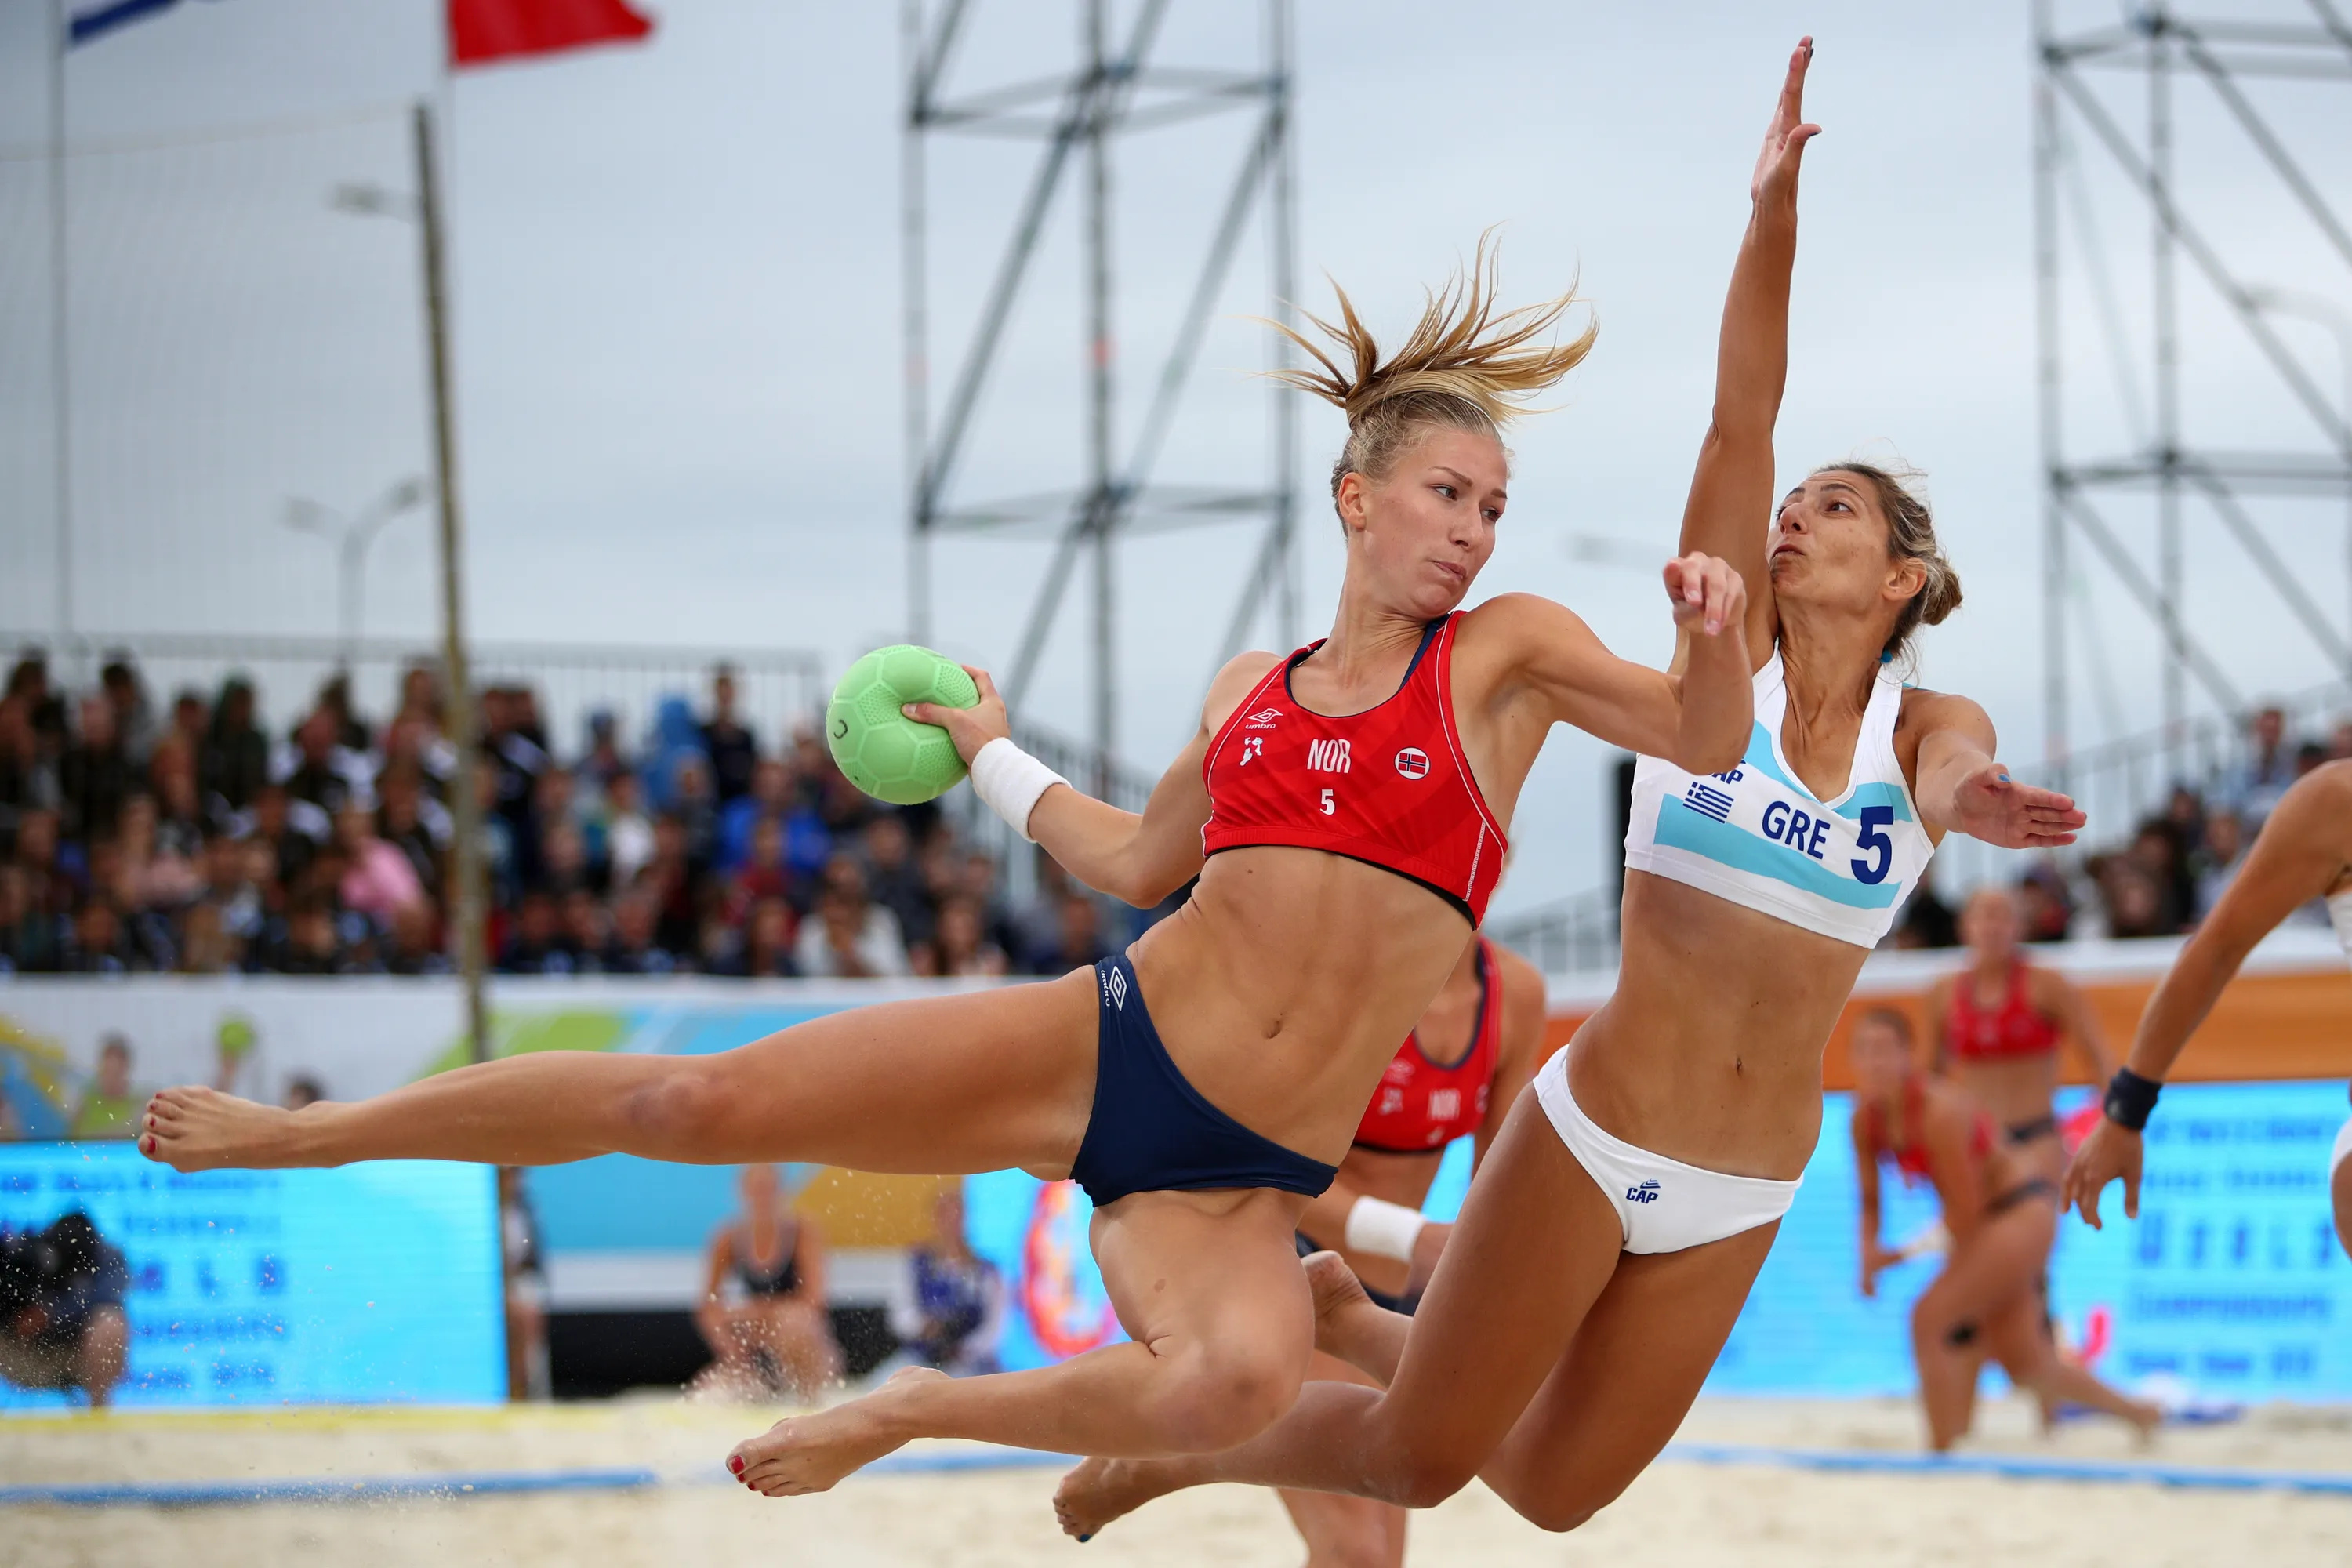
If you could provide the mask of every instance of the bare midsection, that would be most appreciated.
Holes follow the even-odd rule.
[[[2051,1115],[2058,1077],[2058,1058],[2054,1051],[2012,1058],[1983,1059],[1954,1058],[1954,1079],[1961,1089],[2005,1128]]]
[[[1570,1087],[1581,1109],[1604,1130],[1654,1152],[1708,1169],[1786,1181],[1799,1175],[1819,1140],[1822,1053],[1859,972],[1865,950],[1799,928],[1679,883],[1628,870],[1618,990],[1578,1034],[1570,1056]]]
[[[1151,1016],[1171,1057],[1190,1082],[1225,1113],[1286,1147],[1336,1164],[1348,1148],[1381,1071],[1452,970],[1471,933],[1465,920],[1433,893],[1393,873],[1319,851],[1263,847],[1224,851],[1210,859],[1190,901],[1138,942],[1131,953]]]

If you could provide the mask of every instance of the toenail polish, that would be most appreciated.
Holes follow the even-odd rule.
[[[727,1462],[730,1471],[736,1475],[740,1476],[744,1468],[744,1463],[740,1457],[730,1456]]]

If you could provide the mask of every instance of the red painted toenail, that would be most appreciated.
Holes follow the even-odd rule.
[[[740,1477],[744,1468],[744,1461],[739,1457],[730,1456],[727,1462],[730,1471]]]

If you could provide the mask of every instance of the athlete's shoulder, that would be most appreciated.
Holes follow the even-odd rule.
[[[1983,743],[1990,752],[1996,739],[1994,728],[1984,708],[1974,700],[1962,695],[1914,687],[1905,689],[1896,729],[1916,736],[1940,730],[1957,730]]]
[[[1496,963],[1496,979],[1500,988],[1501,1029],[1505,1047],[1520,1038],[1531,1038],[1537,1050],[1541,1051],[1543,1024],[1548,1013],[1548,994],[1542,974],[1534,964],[1516,952],[1497,945],[1489,947]]]
[[[1461,614],[1457,637],[1475,636],[1510,638],[1551,635],[1566,628],[1584,628],[1585,623],[1576,613],[1559,602],[1531,593],[1511,592],[1496,595]]]
[[[1283,656],[1265,650],[1249,650],[1231,658],[1213,679],[1202,710],[1203,730],[1213,732],[1219,729],[1252,690],[1282,661]]]
[[[1530,962],[1508,948],[1490,943],[1489,950],[1494,958],[1506,1007],[1528,1004],[1540,1009],[1545,1004],[1546,989],[1541,972]]]
[[[2263,837],[2290,836],[2314,846],[2352,844],[2352,757],[2322,763],[2285,790],[2263,826]]]

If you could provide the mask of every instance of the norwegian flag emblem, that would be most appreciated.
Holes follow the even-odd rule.
[[[1399,751],[1394,761],[1396,770],[1401,776],[1410,779],[1420,779],[1429,773],[1430,763],[1427,754],[1419,748],[1407,747]]]

